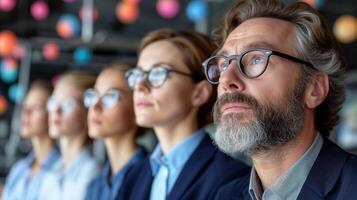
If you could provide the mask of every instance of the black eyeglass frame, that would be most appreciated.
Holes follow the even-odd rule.
[[[168,75],[172,72],[182,75],[192,77],[190,78],[194,78],[194,76],[192,74],[176,70],[168,68],[168,67],[160,65],[161,66],[155,66],[148,70],[144,70],[138,67],[130,69],[125,72],[125,78],[126,78],[128,82],[129,88],[134,89],[135,85],[131,87],[129,81],[129,77],[132,73],[133,71],[138,70],[144,73],[144,77],[145,81],[149,84],[151,88],[159,88],[166,82]],[[156,86],[152,85],[152,84],[148,79],[149,76],[148,76],[152,70],[157,69],[155,68],[160,68],[164,70],[165,74],[165,77],[160,85]]]
[[[208,64],[212,59],[219,58],[225,58],[223,70],[219,72],[225,71],[228,67],[232,60],[236,60],[238,64],[238,68],[240,72],[243,76],[247,78],[252,79],[256,78],[262,75],[266,70],[269,63],[269,59],[271,55],[276,55],[283,58],[290,60],[294,62],[300,63],[311,68],[316,71],[319,71],[309,62],[305,61],[301,59],[281,52],[263,48],[259,48],[255,49],[251,49],[246,51],[241,54],[237,55],[232,55],[228,56],[220,55],[213,56],[205,60],[202,64],[203,65],[205,74],[208,81],[213,84],[217,84],[220,82],[218,81],[212,81],[208,76]],[[253,51],[261,51],[266,57],[266,63],[264,69],[261,73],[255,76],[249,76],[245,73],[243,72],[242,67],[242,58],[248,53]]]

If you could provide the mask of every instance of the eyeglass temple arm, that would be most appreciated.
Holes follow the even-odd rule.
[[[272,54],[274,54],[279,56],[293,61],[296,62],[303,64],[310,67],[315,70],[317,70],[312,64],[308,62],[298,58],[282,53],[276,51],[272,51]]]

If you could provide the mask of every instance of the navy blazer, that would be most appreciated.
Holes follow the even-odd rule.
[[[311,169],[305,182],[298,196],[298,200],[357,200],[357,156],[347,153],[326,138],[322,147],[314,164]],[[218,192],[216,198],[218,200],[251,200],[249,193],[249,182],[250,176],[249,174],[244,177],[233,181],[222,187]]]
[[[239,177],[242,177],[250,172],[250,168],[240,161],[232,159],[218,150],[212,143],[210,137],[206,134],[204,138],[184,166],[171,191],[168,195],[167,200],[181,200],[185,199],[190,200],[202,200],[213,199],[219,187]],[[134,166],[128,172],[117,199],[124,200],[146,200],[150,198],[151,186],[153,181],[153,177],[149,159],[146,159],[144,162],[138,163]]]

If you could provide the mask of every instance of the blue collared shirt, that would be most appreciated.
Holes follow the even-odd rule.
[[[150,161],[152,172],[154,178],[151,189],[150,198],[152,200],[164,200],[171,190],[185,164],[191,156],[194,151],[198,146],[206,134],[202,128],[185,139],[180,143],[173,148],[167,155],[163,155],[161,149],[160,145],[157,146],[150,157]]]
[[[254,168],[252,168],[249,187],[249,192],[252,199],[257,200],[295,200],[298,196],[305,181],[321,149],[323,144],[323,140],[320,134],[318,133],[314,140],[314,141],[307,151],[284,173],[268,188],[266,188],[264,192],[259,178]]]
[[[38,198],[38,194],[42,186],[43,181],[48,173],[52,168],[60,156],[59,150],[57,148],[53,148],[47,156],[42,164],[38,173],[34,176],[32,176],[31,171],[32,165],[35,161],[35,155],[32,151],[26,158],[22,159],[15,163],[10,172],[7,178],[5,186],[3,192],[3,200],[34,200]]]
[[[114,200],[118,193],[122,184],[124,178],[128,170],[136,163],[141,160],[145,159],[147,154],[146,150],[142,147],[140,147],[133,156],[124,167],[117,172],[114,176],[111,176],[111,170],[109,162],[107,162],[101,174],[91,182],[87,189],[85,200]]]
[[[68,168],[64,168],[63,160],[60,158],[55,165],[52,171],[48,175],[44,181],[40,192],[39,199],[46,200],[50,199],[53,200],[75,200],[84,199],[86,190],[89,183],[97,176],[99,171],[97,163],[91,154],[88,148],[84,148]]]

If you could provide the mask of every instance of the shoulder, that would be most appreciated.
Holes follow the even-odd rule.
[[[219,200],[220,199],[234,199],[233,197],[233,196],[236,197],[235,199],[245,199],[242,197],[247,196],[245,197],[249,196],[248,189],[249,191],[250,172],[249,174],[234,180],[222,186],[217,192],[215,199]]]

